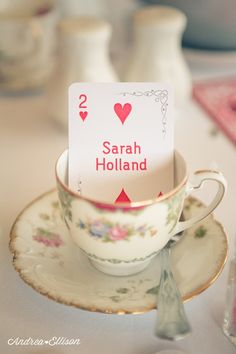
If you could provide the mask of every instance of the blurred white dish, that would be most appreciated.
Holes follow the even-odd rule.
[[[178,350],[166,349],[168,350],[164,350],[156,352],[155,354],[187,354],[186,352]]]
[[[235,66],[236,66],[236,51],[211,51],[185,48],[184,50],[184,54],[187,60],[190,64],[204,65],[208,66],[211,65],[215,65],[224,67],[228,65]]]

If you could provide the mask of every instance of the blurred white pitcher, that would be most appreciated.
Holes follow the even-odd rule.
[[[55,0],[36,0],[32,1],[24,0],[12,0],[10,1],[2,1],[0,7],[0,91],[11,92],[23,91],[41,87],[47,80],[51,73],[54,62],[54,56],[56,40],[56,35],[55,27],[57,20],[57,13],[55,5]]]

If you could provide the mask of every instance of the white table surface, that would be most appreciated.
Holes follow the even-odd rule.
[[[193,333],[181,341],[172,343],[160,340],[153,336],[153,327],[156,315],[155,311],[140,315],[108,315],[84,311],[59,304],[37,293],[23,282],[13,268],[8,247],[10,227],[17,215],[25,205],[37,196],[55,186],[54,175],[54,164],[57,157],[67,146],[67,134],[59,130],[48,115],[46,102],[44,94],[30,97],[0,98],[0,159],[1,163],[0,176],[0,228],[1,236],[0,257],[1,261],[0,274],[1,283],[0,302],[0,354],[12,353],[61,354],[71,353],[92,354],[153,354],[159,350],[171,348],[181,349],[190,354],[234,354],[236,349],[224,336],[221,329],[228,267],[227,265],[216,283],[203,293],[184,305],[192,325]],[[229,187],[226,197],[215,213],[226,229],[229,237],[231,255],[233,242],[236,232],[235,202],[236,198],[236,159],[235,148],[229,140],[221,133],[213,137],[209,134],[215,125],[193,101],[185,106],[176,121],[176,147],[185,157],[191,171],[201,168],[217,165],[227,178]],[[49,338],[54,337],[80,338],[81,342],[80,346],[39,347],[35,346],[7,346],[8,338]],[[201,196],[204,201],[209,199],[208,193]],[[205,77],[207,72],[202,71],[198,76]]]

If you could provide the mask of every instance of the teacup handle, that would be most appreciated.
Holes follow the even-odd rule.
[[[185,221],[179,221],[171,234],[172,236],[189,228],[205,218],[210,214],[211,214],[221,201],[224,195],[227,188],[227,183],[225,178],[220,172],[207,170],[203,170],[201,171],[197,171],[193,174],[196,178],[194,184],[190,183],[187,186],[186,192],[187,196],[193,191],[200,190],[203,185],[205,181],[214,181],[218,183],[218,189],[214,198],[210,204],[201,212],[197,215]]]

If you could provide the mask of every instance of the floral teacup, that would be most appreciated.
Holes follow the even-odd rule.
[[[162,196],[141,202],[114,204],[105,203],[87,198],[68,188],[67,184],[68,162],[68,151],[65,151],[59,158],[56,165],[56,173],[58,192],[66,224],[74,241],[87,256],[95,267],[105,273],[120,276],[134,274],[144,269],[155,255],[164,247],[173,235],[190,227],[199,221],[205,218],[213,211],[223,198],[226,187],[226,180],[220,172],[205,170],[195,172],[195,184],[193,185],[188,182],[186,163],[179,153],[175,151],[175,188],[168,193]],[[205,180],[211,180],[217,182],[218,190],[212,202],[205,208],[203,212],[183,222],[179,221],[185,198],[194,190],[199,190]]]

